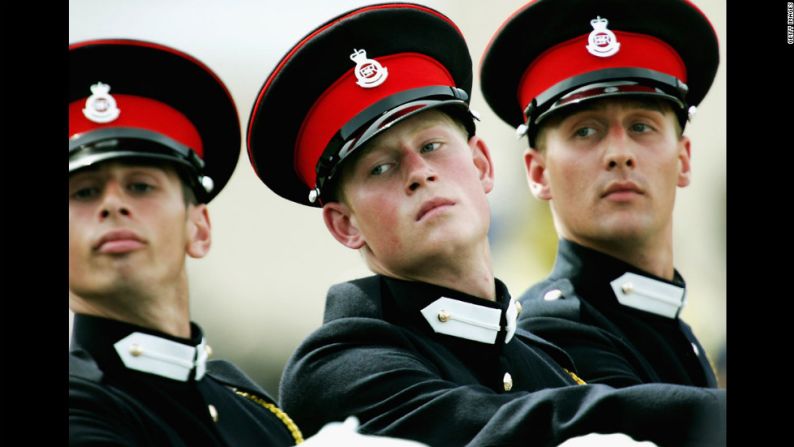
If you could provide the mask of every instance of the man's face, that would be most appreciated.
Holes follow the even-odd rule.
[[[542,152],[531,150],[524,156],[531,189],[536,197],[550,201],[558,231],[562,237],[590,246],[621,241],[630,243],[651,241],[661,238],[669,238],[672,232],[672,214],[677,186],[688,186],[690,171],[690,156],[689,139],[679,136],[675,114],[653,102],[604,99],[598,101],[547,126],[541,141],[545,144]]]
[[[486,195],[493,187],[493,170],[488,150],[477,136],[467,141],[464,131],[443,113],[430,110],[399,123],[370,142],[342,174],[342,201],[329,203],[323,208],[326,224],[337,239],[350,248],[365,248],[369,265],[377,272],[410,277],[429,263],[448,257],[465,247],[487,242],[490,213]]]
[[[84,169],[71,175],[69,181],[69,280],[71,292],[83,297],[99,296],[147,287],[155,287],[177,281],[184,271],[185,256],[195,251],[196,221],[206,218],[206,206],[186,205],[183,196],[181,180],[173,168],[105,162],[94,168]]]

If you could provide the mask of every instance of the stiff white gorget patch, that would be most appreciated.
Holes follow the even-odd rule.
[[[204,338],[198,346],[189,346],[159,337],[139,332],[135,332],[113,344],[115,349],[125,366],[130,369],[157,375],[171,379],[186,382],[192,369],[196,368],[195,379],[200,380],[206,372],[206,362],[209,352]]]
[[[436,333],[440,333],[483,343],[494,344],[498,334],[502,327],[500,323],[502,310],[469,303],[442,296],[421,310],[423,316]],[[516,320],[518,313],[515,300],[511,300],[505,315],[507,322],[505,344],[511,340],[516,330]]]
[[[676,318],[685,303],[685,289],[657,280],[633,273],[626,273],[610,283],[618,301],[625,306],[641,310],[669,318]]]

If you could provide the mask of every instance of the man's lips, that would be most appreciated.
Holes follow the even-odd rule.
[[[134,232],[130,230],[113,230],[103,235],[94,246],[94,249],[100,253],[107,254],[113,254],[124,253],[136,250],[144,246],[145,242]]]
[[[620,182],[613,182],[608,186],[602,195],[602,197],[607,197],[611,199],[618,199],[616,200],[626,199],[638,195],[644,194],[644,191],[636,183],[629,181],[622,181]]]
[[[455,205],[455,202],[451,200],[443,198],[435,198],[427,201],[423,203],[418,212],[416,216],[416,221],[420,221],[422,219],[427,215],[437,209],[444,207],[451,206]]]

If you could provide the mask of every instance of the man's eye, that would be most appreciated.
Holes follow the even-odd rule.
[[[133,183],[132,183],[128,186],[129,190],[135,193],[145,193],[153,190],[154,188],[155,187],[147,183],[139,182],[135,182]]]
[[[422,146],[420,150],[420,153],[425,153],[434,151],[438,149],[441,145],[441,143],[437,142],[431,142],[433,143],[428,143]]]
[[[636,123],[631,125],[631,129],[633,132],[642,133],[648,132],[652,130],[651,126],[645,123]]]
[[[380,164],[374,167],[370,172],[371,175],[375,175],[376,176],[381,175],[388,171],[392,166],[393,165],[389,164],[383,163],[385,164]]]
[[[593,135],[596,131],[594,128],[590,127],[584,127],[577,129],[573,134],[577,137],[583,138],[588,137]]]
[[[73,192],[72,197],[79,200],[86,200],[94,198],[99,195],[99,188],[93,187],[83,187],[85,188],[80,188]]]

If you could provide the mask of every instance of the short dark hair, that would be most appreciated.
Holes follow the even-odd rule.
[[[198,181],[190,179],[195,178],[195,174],[187,174],[183,172],[188,169],[177,169],[177,173],[180,178],[181,182],[181,187],[183,194],[183,199],[186,206],[191,205],[198,205],[199,202],[197,197],[193,185]]]

